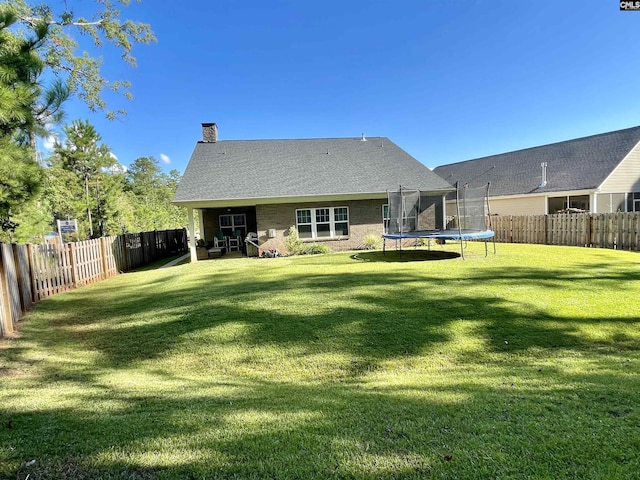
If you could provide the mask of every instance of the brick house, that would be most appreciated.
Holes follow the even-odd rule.
[[[203,139],[197,143],[172,202],[188,209],[192,259],[196,258],[195,252],[193,220],[197,214],[200,225],[200,236],[207,243],[212,241],[217,231],[229,236],[232,231],[239,231],[244,239],[249,232],[256,233],[261,248],[284,248],[284,241],[290,227],[295,226],[302,240],[325,244],[335,251],[355,249],[361,246],[365,237],[370,234],[381,235],[384,229],[384,213],[388,190],[397,190],[400,185],[444,195],[453,189],[449,184],[387,138],[379,137],[275,140],[218,140],[218,127],[211,122],[202,125]]]

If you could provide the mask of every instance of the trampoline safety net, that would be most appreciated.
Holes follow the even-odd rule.
[[[466,186],[458,188],[457,215],[457,220],[460,224],[455,227],[465,230],[479,231],[488,230],[489,226],[487,225],[488,205],[487,199],[488,195],[488,185],[473,188]]]
[[[407,238],[419,238],[461,241],[461,255],[464,259],[464,252],[462,246],[462,241],[471,240],[485,240],[485,256],[488,251],[487,246],[487,239],[493,238],[495,254],[495,238],[491,223],[491,215],[488,202],[489,184],[479,187],[470,187],[466,185],[462,187],[458,184],[455,193],[456,214],[452,220],[445,218],[445,204],[447,193],[453,196],[454,192],[423,192],[402,187],[398,191],[388,192],[388,221],[383,239],[388,239],[397,241]],[[386,243],[382,245],[384,253]]]
[[[440,230],[445,228],[444,221],[444,202],[445,198],[443,193],[436,193],[422,192],[418,190],[413,190],[400,187],[399,191],[388,192],[389,218],[386,233],[391,234],[402,234],[416,231],[433,230]]]

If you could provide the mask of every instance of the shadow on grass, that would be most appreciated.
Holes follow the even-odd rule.
[[[569,372],[558,372],[558,383],[566,386],[540,390],[534,387],[482,386],[480,377],[459,381],[453,386],[408,389],[400,386],[372,390],[349,384],[298,385],[291,383],[236,380],[224,394],[213,394],[220,386],[213,382],[188,383],[189,391],[134,396],[102,386],[103,393],[86,395],[84,403],[91,406],[115,401],[120,407],[96,411],[59,408],[11,413],[12,429],[0,433],[3,444],[14,446],[9,461],[0,472],[10,478],[172,478],[416,478],[524,478],[621,478],[638,473],[632,460],[637,453],[634,442],[628,442],[635,426],[629,407],[638,399],[624,399],[640,385],[637,378],[626,386],[599,377],[596,372],[582,379]],[[11,470],[7,468],[23,459],[36,461]],[[529,377],[543,379],[543,375],[530,368]],[[490,374],[509,375],[498,367]],[[611,459],[611,463],[594,461],[594,457]],[[573,386],[577,381],[584,385],[578,393]]]
[[[536,309],[529,299],[497,295],[496,291],[515,284],[551,285],[584,279],[583,265],[570,269],[463,269],[456,277],[436,271],[404,271],[391,265],[386,270],[352,271],[308,266],[304,272],[289,272],[278,261],[245,271],[203,270],[183,285],[171,272],[146,278],[123,290],[117,281],[54,298],[37,306],[38,321],[28,326],[29,341],[46,351],[96,352],[96,359],[82,367],[53,361],[38,367],[44,385],[75,383],[86,386],[82,410],[60,406],[43,409],[2,412],[1,419],[12,423],[0,433],[0,459],[6,462],[0,478],[31,478],[427,478],[629,478],[637,473],[638,376],[626,375],[619,355],[596,355],[603,346],[579,335],[579,325],[599,325],[603,319],[564,317]],[[444,365],[428,383],[402,383],[380,387],[366,383],[367,376],[391,360],[416,358],[442,355],[448,363],[487,367],[486,375],[502,379],[494,384],[472,370],[456,372],[455,382],[438,382],[449,373]],[[146,369],[182,352],[196,359],[182,368],[198,368],[216,378],[233,379],[224,384],[188,379],[188,371],[156,369],[159,380],[174,386],[161,393],[133,392],[104,379],[122,369]],[[303,365],[310,357],[334,355],[345,360],[305,382],[264,380],[287,361]],[[592,369],[585,373],[530,364],[529,349],[546,359],[561,351],[590,358]],[[603,262],[597,284],[618,288],[622,279],[639,280],[639,274],[626,269],[620,273]],[[457,355],[449,351],[461,326],[484,345],[481,352],[463,348]],[[639,339],[613,335],[613,341],[624,341],[630,356],[640,349]],[[215,358],[218,351],[241,345],[240,359]],[[606,324],[625,326],[638,323],[637,317],[611,316]],[[24,347],[13,350],[12,358],[17,361],[28,353]],[[283,357],[269,357],[265,350],[275,347]],[[477,284],[487,285],[488,290],[470,290]],[[97,410],[90,405],[109,405]]]
[[[486,343],[485,353],[538,349],[589,349],[594,343],[579,334],[579,325],[600,324],[600,319],[562,317],[529,305],[527,298],[497,296],[493,291],[518,282],[534,282],[541,285],[554,286],[574,277],[565,271],[521,269],[511,271],[475,269],[468,270],[465,278],[440,277],[414,272],[327,272],[315,273],[311,267],[304,273],[285,273],[270,277],[267,265],[262,276],[254,268],[251,275],[230,271],[199,277],[196,282],[181,287],[171,275],[159,276],[149,283],[117,292],[117,301],[107,285],[92,290],[90,304],[81,291],[38,304],[39,313],[52,321],[30,325],[31,332],[44,347],[52,347],[68,341],[78,349],[100,352],[100,368],[127,367],[133,363],[162,357],[167,352],[211,342],[221,346],[239,343],[253,346],[276,345],[295,349],[303,354],[343,354],[355,357],[350,374],[355,378],[386,360],[436,351],[452,339],[451,326],[472,322],[475,336]],[[227,339],[211,333],[224,326],[239,328],[238,333]],[[487,292],[470,294],[464,289],[480,283],[490,286]],[[606,323],[632,324],[638,319],[611,316]],[[617,276],[597,280],[617,286]],[[200,339],[198,332],[208,333]]]
[[[428,261],[453,259],[462,257],[459,253],[450,251],[420,250],[407,249],[402,251],[398,250],[388,251],[384,253],[380,251],[373,251],[359,252],[350,256],[353,260],[369,262],[407,262]]]

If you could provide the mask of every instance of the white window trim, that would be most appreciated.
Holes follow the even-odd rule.
[[[389,205],[390,204],[386,203],[382,205],[382,209],[383,229],[383,233],[388,233],[388,229],[390,220],[389,209]],[[385,214],[385,207],[386,209],[386,217]]]
[[[311,238],[300,238],[304,241],[313,241],[311,240],[319,241],[349,238],[349,235],[336,235],[335,226],[336,223],[347,223],[347,227],[350,235],[351,229],[349,208],[346,206],[337,206],[333,207],[318,207],[300,208],[295,210],[296,230],[299,226],[298,219],[298,211],[311,211],[311,223],[304,223],[300,225],[311,225]],[[319,237],[317,233],[316,210],[329,209],[330,236],[323,236]],[[335,209],[345,209],[347,213],[347,219],[342,221],[335,221]],[[327,222],[320,222],[321,224],[325,224]]]
[[[219,227],[222,227],[222,219],[223,217],[227,217],[231,218],[231,225],[224,226],[223,228],[234,228],[232,229],[241,228],[246,228],[246,214],[242,213],[241,214],[235,213],[237,214],[220,214],[219,217]],[[237,216],[242,216],[243,218],[243,223],[241,224],[236,225],[235,220],[236,215]]]
[[[242,214],[237,213],[235,214],[220,214],[218,221],[218,229],[223,232],[224,235],[229,236],[233,235],[236,230],[240,231],[241,235],[244,237],[247,233],[247,221],[246,214],[242,213]],[[222,217],[229,217],[231,220],[231,225],[222,226]],[[243,220],[243,224],[236,224],[235,219],[236,216],[242,216]]]
[[[417,206],[411,209],[411,211],[407,212],[403,201],[403,216],[402,220],[403,224],[411,223],[417,227],[419,223],[418,207]],[[382,204],[383,233],[388,233],[391,218],[390,215],[389,203]],[[387,210],[387,216],[385,216],[385,206]],[[396,228],[399,228],[399,225],[396,225]],[[396,222],[398,223],[399,218]]]

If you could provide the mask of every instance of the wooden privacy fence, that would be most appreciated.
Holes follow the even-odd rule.
[[[15,324],[31,306],[35,301],[84,285],[99,281],[166,257],[186,252],[188,248],[185,229],[179,229],[113,236],[67,244],[23,245],[0,243],[0,337],[13,332]]]
[[[491,221],[496,235],[494,240],[505,243],[523,243],[556,245],[579,246],[632,250],[640,250],[640,212],[629,212],[627,213],[592,214],[587,213],[579,214],[564,214],[521,216],[492,216]]]

